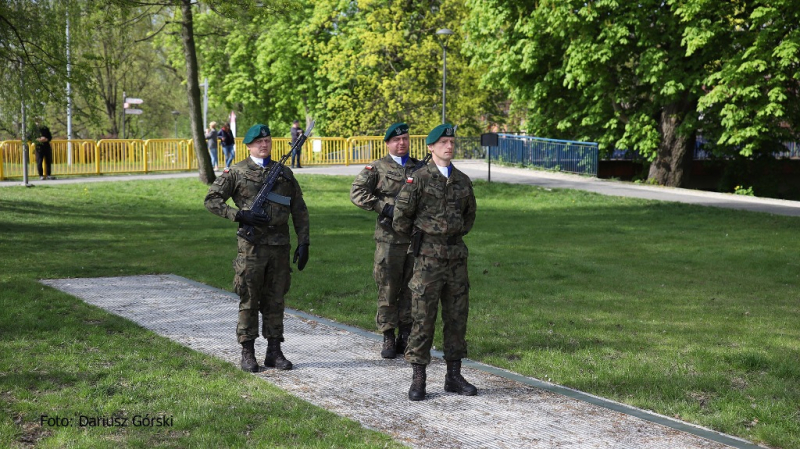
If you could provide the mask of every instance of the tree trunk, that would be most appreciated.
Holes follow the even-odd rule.
[[[659,132],[661,136],[661,141],[658,148],[656,158],[651,164],[647,180],[661,185],[675,187],[681,187],[689,178],[693,159],[696,135],[694,131],[687,135],[679,132],[678,128],[686,114],[691,112],[691,106],[682,102],[669,105],[662,110],[659,125]]]
[[[200,90],[198,78],[198,67],[196,51],[193,34],[192,0],[180,0],[182,13],[181,35],[184,49],[187,73],[187,89],[189,104],[189,113],[191,120],[191,127],[196,157],[198,162],[200,181],[208,185],[214,182],[215,176],[211,162],[210,156],[204,134],[202,115]]]

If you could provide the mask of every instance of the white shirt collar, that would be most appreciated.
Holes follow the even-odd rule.
[[[442,173],[445,178],[449,178],[449,166],[442,167],[437,165],[438,170]]]
[[[391,158],[397,163],[402,166],[403,165],[402,158],[403,157],[392,155],[390,153]]]
[[[263,167],[264,158],[258,158],[251,155],[250,158],[258,165]]]

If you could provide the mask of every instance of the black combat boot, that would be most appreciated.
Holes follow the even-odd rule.
[[[452,360],[454,361],[446,360],[447,367],[447,371],[445,379],[444,390],[447,392],[452,392],[457,393],[460,395],[472,396],[477,395],[477,388],[471,384],[462,377],[461,372],[461,360]]]
[[[258,372],[258,365],[255,357],[254,340],[250,340],[242,343],[241,370],[249,372]]]
[[[408,394],[409,399],[412,401],[420,401],[424,399],[426,394],[426,365],[420,364],[412,364],[413,373],[412,376],[412,382]]]
[[[411,326],[400,325],[399,332],[395,344],[397,354],[404,354],[407,345],[411,330]]]
[[[382,358],[393,359],[396,357],[397,353],[395,346],[395,337],[394,328],[383,332],[383,344],[381,354]]]
[[[281,343],[279,338],[268,338],[268,346],[264,362],[264,367],[273,367],[282,370],[291,370],[293,366],[291,362],[287,360],[281,350]]]

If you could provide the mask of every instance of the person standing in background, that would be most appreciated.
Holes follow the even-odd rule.
[[[53,153],[51,145],[52,135],[48,127],[41,124],[40,118],[36,117],[34,120],[34,126],[27,137],[27,140],[34,142],[37,170],[41,180],[52,180],[56,179],[52,174]]]
[[[219,133],[219,139],[222,146],[225,159],[225,167],[229,169],[235,158],[235,135],[234,137],[229,123],[224,123]]]
[[[300,128],[298,120],[295,120],[292,125],[291,130],[291,140],[290,144],[293,146],[299,137],[299,136],[303,134],[303,130]],[[302,148],[298,148],[292,155],[291,160],[291,168],[302,168],[300,163],[301,159],[301,152]],[[296,167],[295,164],[295,159],[296,161]]]
[[[205,137],[207,140],[208,148],[211,158],[212,165],[214,170],[218,170],[218,142],[217,144],[218,136],[218,130],[216,129],[217,123],[213,121],[209,123],[209,128],[205,132]]]

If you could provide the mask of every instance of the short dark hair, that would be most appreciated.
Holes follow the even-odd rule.
[[[299,121],[298,120],[294,120],[293,123],[294,124],[299,124]]]

